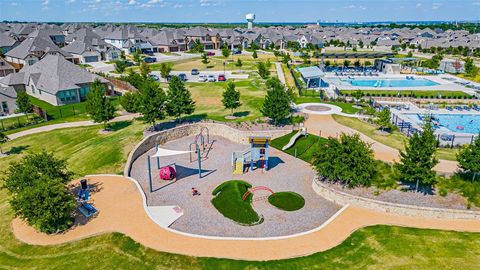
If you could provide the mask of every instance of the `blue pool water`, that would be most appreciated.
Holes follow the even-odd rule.
[[[405,79],[361,79],[343,80],[353,86],[364,87],[376,87],[380,88],[385,87],[416,87],[435,86],[440,84],[427,79],[420,78],[416,78],[418,79],[413,79],[409,80]]]
[[[438,122],[441,127],[444,127],[454,132],[470,133],[474,134],[478,134],[480,131],[480,115],[474,115],[464,114],[460,115],[444,114],[435,114],[434,117]],[[420,120],[416,114],[406,114],[407,117],[419,124],[421,124],[423,120]],[[463,130],[460,128],[463,127]]]

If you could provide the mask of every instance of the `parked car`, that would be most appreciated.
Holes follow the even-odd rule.
[[[226,81],[226,78],[224,74],[220,74],[219,76],[218,74],[218,81]]]
[[[207,80],[207,76],[202,74],[201,73],[198,77],[198,81],[201,82],[206,82]]]
[[[234,50],[233,53],[235,55],[243,53],[242,52],[238,50]]]
[[[209,82],[215,82],[216,81],[215,76],[211,74],[212,75],[208,75],[207,80]]]
[[[135,64],[131,61],[126,60],[124,61],[126,66],[129,67],[133,66]]]
[[[177,76],[183,81],[187,81],[187,77],[185,73],[181,73]]]
[[[152,63],[156,62],[156,58],[154,57],[146,57],[142,60],[144,60],[144,62],[148,63]]]
[[[159,77],[157,75],[153,74],[149,74],[149,77],[156,81],[159,81]]]
[[[147,55],[152,56],[154,55],[153,51],[147,50],[148,51],[144,51],[143,54]]]
[[[199,70],[197,69],[192,69],[191,71],[191,75],[196,75],[200,74]]]
[[[215,52],[207,52],[207,56],[215,56]]]

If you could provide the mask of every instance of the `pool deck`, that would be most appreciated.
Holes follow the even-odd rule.
[[[447,91],[461,91],[472,95],[476,93],[474,89],[468,88],[462,85],[454,83],[453,81],[447,80],[444,78],[451,78],[458,81],[462,80],[454,76],[448,74],[424,76],[424,75],[396,74],[384,74],[380,73],[379,76],[338,76],[333,73],[327,73],[324,78],[326,82],[335,85],[338,89],[343,90],[384,90],[388,91],[411,90],[415,90],[438,91],[442,90]],[[373,87],[353,86],[348,83],[340,81],[342,80],[351,78],[361,80],[373,80],[396,79],[405,79],[407,76],[411,76],[417,79],[426,79],[437,83],[440,85],[430,86],[400,87]]]

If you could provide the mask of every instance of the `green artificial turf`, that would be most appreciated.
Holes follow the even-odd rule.
[[[249,183],[239,180],[231,180],[223,183],[214,189],[212,193],[214,197],[211,201],[212,203],[219,212],[226,217],[233,220],[242,225],[252,225],[261,222],[261,218],[260,217],[251,206],[252,198],[252,194],[248,195],[244,202],[241,198],[247,190],[252,187]]]
[[[287,152],[286,153],[310,163],[312,162],[314,153],[321,150],[321,146],[327,139],[311,134],[307,134],[307,136],[300,136],[294,145],[288,149],[283,152]],[[278,138],[272,140],[270,144],[271,146],[280,150],[287,144],[292,136],[296,134],[297,131],[294,132]]]
[[[268,198],[268,202],[274,206],[280,209],[287,211],[295,211],[301,209],[305,205],[305,201],[303,197],[299,194],[294,192],[275,192],[277,193],[271,194]]]

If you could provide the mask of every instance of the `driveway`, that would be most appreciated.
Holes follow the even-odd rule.
[[[95,72],[99,72],[108,73],[114,70],[114,64],[108,64],[105,62],[90,62],[92,63],[87,63],[93,67],[90,68],[90,71]]]

